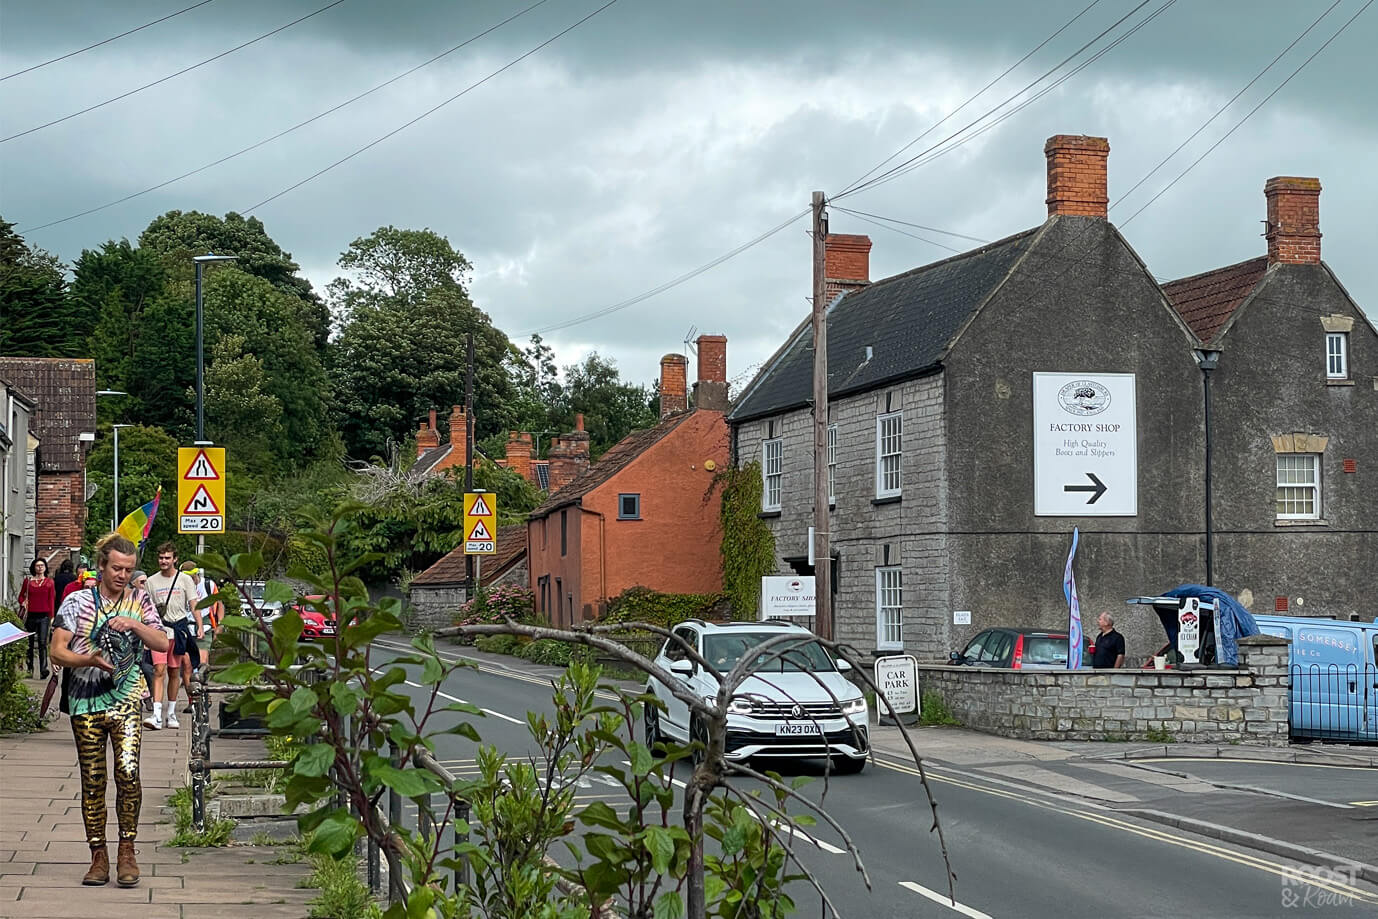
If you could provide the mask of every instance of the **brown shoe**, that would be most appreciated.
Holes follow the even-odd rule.
[[[117,860],[117,884],[121,887],[131,887],[138,884],[140,876],[139,868],[136,861],[134,844],[133,840],[121,840],[118,847]]]
[[[86,886],[98,886],[107,884],[109,879],[109,863],[108,850],[105,845],[91,846],[92,859],[91,866],[82,879],[82,884]]]

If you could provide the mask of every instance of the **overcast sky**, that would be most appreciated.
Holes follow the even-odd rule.
[[[730,251],[805,209],[814,188],[835,195],[963,103],[1089,5],[1090,0],[936,2],[776,0],[619,0],[568,34],[398,134],[253,212],[320,289],[336,274],[335,261],[350,241],[386,224],[440,231],[473,262],[472,297],[513,340],[647,292]],[[991,241],[1037,224],[1046,216],[1044,139],[1058,132],[1109,137],[1111,218],[1162,280],[1191,274],[1263,254],[1264,180],[1275,175],[1320,176],[1323,257],[1370,316],[1378,317],[1378,261],[1372,254],[1378,199],[1378,8],[1365,12],[1228,139],[1132,221],[1128,219],[1261,101],[1368,1],[1342,0],[1287,56],[1157,174],[1120,200],[1330,6],[1331,0],[1180,0],[1084,70],[1007,121],[898,178],[846,197],[840,206]],[[468,39],[536,1],[348,0],[216,62],[60,124],[0,144],[0,212],[34,243],[68,260],[110,238],[135,238],[153,217],[170,209],[244,212],[488,76],[599,8],[605,0],[549,0],[502,28],[371,96],[232,161],[123,204],[45,229],[28,229],[147,188],[285,130]],[[681,351],[690,328],[729,336],[729,375],[749,373],[807,313],[810,282],[808,224],[802,219],[731,260],[643,303],[545,335],[563,366],[596,348],[636,381],[649,383],[664,352]],[[157,80],[312,12],[330,0],[214,0],[206,5],[69,59],[0,82],[0,136],[12,135]],[[0,77],[190,6],[196,0],[0,0]],[[893,162],[901,162],[988,112],[1135,8],[1138,0],[1102,0],[1005,79]],[[831,230],[871,235],[873,280],[952,255],[951,251],[833,210]],[[1053,77],[1062,76],[1164,4],[1154,0]],[[897,229],[964,250],[972,241],[902,226]]]

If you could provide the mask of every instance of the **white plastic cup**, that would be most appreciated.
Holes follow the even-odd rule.
[[[1158,670],[1166,670],[1166,655],[1155,655],[1153,659],[1154,661],[1154,668]]]

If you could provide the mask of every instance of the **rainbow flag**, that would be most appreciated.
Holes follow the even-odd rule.
[[[120,523],[117,532],[135,543],[141,552],[143,542],[147,539],[153,525],[161,498],[161,486],[159,486],[154,498],[149,502],[132,512]]]

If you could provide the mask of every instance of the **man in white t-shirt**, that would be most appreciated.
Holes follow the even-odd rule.
[[[196,608],[199,598],[191,577],[177,569],[177,551],[171,543],[165,543],[157,549],[159,571],[147,578],[147,587],[172,642],[165,653],[151,652],[155,674],[153,689],[154,711],[144,722],[147,727],[156,730],[164,727],[164,711],[166,727],[180,728],[174,707],[183,679],[190,677],[190,667],[184,643],[188,637],[200,637],[204,631],[201,611]],[[163,688],[164,675],[167,681],[165,710]]]

